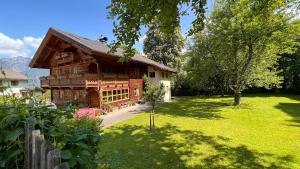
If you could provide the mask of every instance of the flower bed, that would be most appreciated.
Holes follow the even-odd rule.
[[[76,118],[86,117],[90,117],[94,118],[99,116],[102,113],[98,110],[100,109],[90,108],[81,108],[77,110],[76,109],[74,116]]]

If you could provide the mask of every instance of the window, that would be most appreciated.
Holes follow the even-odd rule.
[[[0,80],[0,86],[3,86],[3,82],[4,81]]]
[[[129,97],[129,89],[117,89],[119,90],[115,90],[103,91],[102,94],[102,100],[105,102],[112,102],[128,99]]]
[[[165,76],[165,73],[163,72],[161,72],[162,78],[166,77]]]
[[[139,96],[139,89],[137,84],[134,88],[134,96]]]
[[[167,78],[169,78],[169,73],[166,73],[165,76]]]
[[[149,72],[149,77],[151,78],[155,78],[155,72]]]
[[[78,66],[74,66],[73,69],[73,74],[79,74],[80,72],[79,71],[79,67]]]
[[[17,81],[11,81],[11,85],[14,86],[18,86],[19,82]]]

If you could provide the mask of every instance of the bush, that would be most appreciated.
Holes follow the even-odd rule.
[[[101,137],[100,132],[100,127],[101,121],[99,118],[81,117],[83,118],[72,119],[68,119],[56,126],[49,134],[54,138],[53,146],[61,150],[62,150],[62,157],[64,161],[68,162],[71,168],[96,168],[99,161],[97,155],[97,147],[100,141]]]
[[[77,119],[73,118],[76,106],[71,104],[67,104],[57,109],[52,109],[45,105],[41,104],[42,102],[35,98],[17,98],[13,96],[0,96],[0,168],[23,168],[25,156],[24,149],[24,127],[25,123],[34,125],[36,129],[40,129],[44,134],[46,139],[52,143],[54,147],[62,151],[62,156],[63,160],[68,162],[71,168],[96,168],[98,160],[97,156],[97,149],[96,147],[100,141],[100,126],[101,120],[96,118],[79,118]]]

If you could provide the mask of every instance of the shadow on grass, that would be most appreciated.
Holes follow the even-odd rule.
[[[169,124],[163,127],[157,128],[150,132],[147,128],[140,126],[132,126],[128,125],[117,127],[113,127],[111,132],[104,134],[104,140],[105,144],[99,146],[100,154],[102,161],[100,168],[143,168],[152,169],[181,168],[228,169],[239,168],[248,169],[258,169],[262,168],[267,169],[288,169],[290,164],[293,160],[293,156],[288,156],[276,157],[272,154],[261,153],[250,149],[243,145],[235,147],[229,146],[230,139],[219,136],[208,136],[200,132],[185,130],[180,130]]]
[[[177,116],[192,117],[192,118],[205,119],[218,119],[222,118],[219,113],[223,107],[230,106],[231,104],[230,100],[224,100],[218,101],[208,100],[205,98],[214,98],[212,97],[200,97],[196,98],[184,97],[179,99],[174,103],[167,103],[162,106],[158,108],[157,107],[156,113],[161,114]]]
[[[291,122],[290,126],[293,126],[300,127],[300,103],[280,103],[274,107],[277,108],[281,110],[286,113],[294,119],[289,120],[290,124]]]

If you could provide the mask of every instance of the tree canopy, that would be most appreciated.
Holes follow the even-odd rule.
[[[159,25],[156,23],[154,23],[150,25],[149,29],[146,34],[146,39],[145,37],[144,43],[143,50],[147,57],[151,59],[174,68],[179,68],[181,64],[180,55],[182,50],[184,46],[184,39],[179,28],[176,29],[174,34],[167,36],[164,34],[159,30]]]
[[[142,25],[148,27],[155,19],[159,23],[161,32],[165,34],[170,35],[174,33],[176,29],[180,26],[180,17],[187,14],[190,11],[192,11],[196,17],[192,23],[189,33],[191,36],[194,32],[198,32],[203,29],[204,24],[205,10],[206,0],[159,0],[161,1],[153,0],[112,0],[111,4],[107,7],[110,11],[108,17],[114,19],[114,27],[113,32],[117,40],[111,44],[112,51],[116,50],[116,48],[122,45],[126,46],[124,53],[125,58],[129,59],[131,57],[136,53],[132,48],[135,43],[139,38]]]
[[[299,35],[299,22],[292,22],[290,17],[286,12],[287,8],[289,4],[283,0],[267,0],[263,1],[237,0],[222,0],[216,2],[214,10],[209,18],[205,29],[201,35],[195,37],[195,45],[192,51],[190,61],[190,72],[196,76],[203,70],[206,78],[211,78],[220,74],[228,84],[235,94],[235,105],[240,105],[240,93],[245,89],[249,87],[263,87],[267,88],[278,87],[283,79],[278,75],[277,62],[281,53],[293,53],[296,48],[296,36]]]

